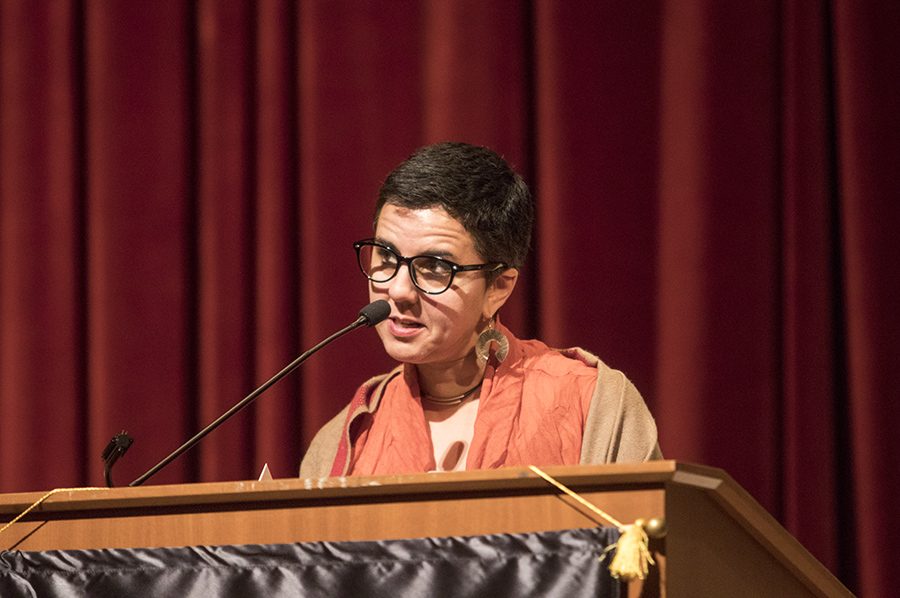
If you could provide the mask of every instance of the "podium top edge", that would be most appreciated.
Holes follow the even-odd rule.
[[[188,504],[222,504],[252,500],[265,502],[326,499],[339,497],[372,498],[393,495],[431,493],[448,494],[487,491],[505,488],[556,491],[527,467],[510,467],[502,469],[367,477],[334,477],[314,479],[282,478],[265,481],[245,481],[211,482],[112,488],[81,488],[59,489],[35,509],[37,513],[102,507],[119,508]],[[711,489],[717,484],[731,479],[722,471],[714,468],[669,460],[641,463],[541,467],[544,471],[566,485],[583,488],[589,486],[601,491],[604,487],[649,486],[673,483]],[[46,491],[0,494],[0,515],[17,514],[40,500]]]

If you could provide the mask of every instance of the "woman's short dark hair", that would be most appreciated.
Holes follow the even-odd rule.
[[[380,189],[375,212],[376,224],[384,204],[390,204],[411,209],[444,208],[449,215],[459,221],[473,237],[476,251],[488,262],[502,262],[512,267],[521,268],[529,250],[533,221],[533,206],[530,192],[522,177],[515,172],[502,157],[490,149],[459,142],[444,142],[420,148],[390,173]]]

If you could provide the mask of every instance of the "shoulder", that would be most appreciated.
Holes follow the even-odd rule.
[[[638,462],[663,458],[658,445],[656,424],[639,391],[622,371],[610,367],[596,357],[597,381],[591,400],[585,427],[581,463]]]
[[[581,398],[585,415],[581,463],[637,462],[663,458],[658,445],[656,424],[639,391],[623,372],[608,365],[595,355],[581,348],[551,349],[538,341],[524,341],[522,345],[524,361],[529,369],[547,372],[559,378],[556,387],[576,390]]]
[[[497,388],[514,389],[521,397],[521,408],[523,412],[541,413],[541,417],[563,418],[573,425],[581,425],[587,414],[597,381],[598,371],[591,361],[583,359],[581,355],[551,348],[542,342],[535,340],[518,341],[509,364],[501,364],[497,371],[498,378],[504,381],[497,383]]]
[[[595,356],[581,349],[555,349],[538,340],[519,341],[520,351],[520,367],[528,372],[562,378],[573,377],[588,377],[594,379],[597,375],[597,365],[600,361]]]

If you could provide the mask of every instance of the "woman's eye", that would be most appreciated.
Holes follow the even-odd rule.
[[[388,250],[378,248],[375,254],[375,261],[382,265],[390,265],[395,264],[397,260],[396,255],[392,252]]]
[[[421,274],[436,277],[449,275],[451,271],[451,268],[448,262],[435,258],[420,258],[416,264],[416,268]]]

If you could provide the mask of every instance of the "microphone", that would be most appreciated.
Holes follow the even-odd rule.
[[[305,352],[211,423],[148,471],[130,483],[129,486],[139,486],[197,443],[207,435],[239,411],[248,405],[269,388],[294,370],[307,359],[315,353],[338,338],[357,328],[364,326],[372,327],[387,318],[390,313],[390,304],[384,300],[378,300],[367,305],[360,310],[357,318],[354,322],[323,340],[313,347]],[[116,458],[124,454],[130,444],[129,440],[128,446],[118,447]],[[110,463],[106,472],[106,478],[108,486],[112,486],[109,471]],[[110,448],[103,455],[104,460],[108,462]],[[111,443],[116,441],[118,434]]]
[[[367,305],[360,310],[359,317],[365,319],[365,324],[370,327],[376,325],[387,318],[390,314],[391,309],[389,303],[385,300],[377,300]]]

